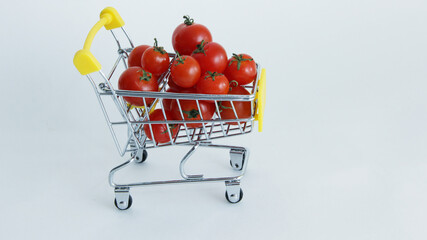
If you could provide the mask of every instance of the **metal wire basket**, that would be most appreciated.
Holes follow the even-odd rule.
[[[121,17],[114,8],[109,7],[102,10],[100,19],[90,31],[84,45],[83,49],[78,51],[74,58],[74,64],[81,74],[86,76],[93,87],[120,156],[130,153],[130,159],[110,171],[109,180],[110,185],[115,188],[115,206],[122,210],[128,209],[132,203],[132,198],[129,193],[130,187],[158,184],[195,182],[210,181],[224,181],[226,185],[226,199],[232,203],[237,203],[242,199],[243,193],[240,187],[240,180],[245,173],[249,152],[246,148],[237,146],[223,145],[216,145],[212,143],[213,139],[222,138],[250,133],[254,127],[254,120],[258,121],[258,129],[262,132],[262,122],[265,98],[265,71],[257,63],[257,79],[251,84],[244,87],[251,93],[247,95],[216,95],[167,92],[171,64],[165,73],[158,78],[159,92],[128,91],[115,89],[114,81],[119,75],[117,69],[121,61],[127,69],[126,60],[134,46],[129,36],[123,27],[124,23]],[[180,165],[180,172],[182,179],[159,181],[118,184],[113,181],[115,173],[133,162],[142,164],[147,158],[147,149],[174,145],[192,146],[190,150],[182,159]],[[191,175],[185,173],[185,163],[199,146],[205,147],[222,148],[230,149],[230,163],[233,169],[238,170],[238,175],[226,177],[206,178],[201,174]],[[89,50],[96,33],[103,27],[110,30],[118,46],[118,57],[108,75],[104,74],[99,63]],[[143,129],[147,125],[153,137],[153,124],[165,124],[179,127],[177,134],[172,134],[168,126],[167,131],[170,141],[163,143],[156,142],[155,138],[149,139]],[[182,101],[196,101],[197,110],[200,114],[200,120],[185,120],[181,106]],[[179,109],[181,120],[167,119],[163,102],[166,99],[175,100]],[[200,106],[201,101],[209,101],[215,103],[216,110],[213,118],[204,119]],[[247,118],[239,118],[235,106],[235,102],[251,102],[251,116]],[[218,102],[229,102],[235,115],[234,119],[222,119]],[[113,30],[119,28],[129,42],[129,48],[124,48]],[[143,106],[136,107],[129,105],[123,97],[137,97],[143,100]],[[150,121],[150,113],[156,109],[162,110],[164,121]],[[127,136],[123,142],[119,140],[116,126],[127,126]],[[113,110],[120,115],[120,120],[114,122],[110,117]],[[106,98],[111,100],[116,107],[110,108],[105,105]],[[198,124],[202,127],[191,128],[188,124]],[[168,53],[172,63],[176,55]],[[93,76],[97,71],[98,77]],[[148,99],[153,102],[148,104]]]

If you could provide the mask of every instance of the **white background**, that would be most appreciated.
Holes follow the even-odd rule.
[[[427,111],[426,81],[427,77],[427,3],[421,0],[391,1],[309,0],[287,1],[38,1],[4,1],[0,13],[2,25],[1,75],[0,164],[0,239],[196,239],[427,239],[427,202]],[[127,29],[136,44],[151,44],[155,36],[168,51],[172,50],[170,41],[173,30],[182,20],[182,15],[189,14],[212,31],[214,41],[222,44],[230,54],[248,52],[267,69],[267,101],[264,131],[217,142],[248,146],[251,151],[247,174],[242,182],[244,197],[241,203],[233,205],[225,201],[223,183],[157,186],[130,190],[135,203],[128,211],[117,211],[113,204],[114,194],[107,182],[108,170],[124,161],[118,155],[89,82],[79,74],[72,64],[73,53],[82,47],[87,32],[98,19],[99,12],[106,6],[114,6],[125,20]],[[150,151],[147,162],[131,169],[117,177],[139,181],[179,177],[178,162],[187,149],[176,147]],[[202,152],[196,154],[191,170],[216,174],[230,173],[226,151]],[[102,29],[94,41],[92,50],[106,69],[112,65],[116,49],[111,35]]]

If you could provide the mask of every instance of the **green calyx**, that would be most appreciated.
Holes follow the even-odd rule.
[[[174,128],[175,129],[176,129],[178,125],[179,124],[168,124],[169,129],[172,133]],[[161,133],[161,134],[165,134],[169,132],[168,131],[166,128],[166,130]]]
[[[189,111],[181,111],[185,114],[187,114],[187,118],[197,118],[199,115],[199,111],[195,109],[193,109]]]
[[[212,81],[215,81],[215,77],[217,76],[221,76],[224,75],[224,74],[216,72],[212,72],[208,71],[206,72],[207,74],[204,79],[206,79],[210,77],[211,79],[212,77]]]
[[[155,42],[153,48],[154,46],[154,51],[158,52],[162,54],[166,54],[167,53],[164,49],[163,47],[159,47],[158,44],[157,40],[158,39],[154,38]]]
[[[151,73],[146,71],[143,69],[139,70],[136,72],[141,72],[142,74],[139,78],[140,81],[147,81],[147,82],[151,80],[152,76],[152,74]]]
[[[175,59],[176,64],[173,65],[177,66],[181,64],[184,64],[186,59],[187,59],[186,57],[182,57],[178,52],[176,52],[176,56],[177,56]]]
[[[193,53],[202,53],[206,56],[205,50],[204,48],[206,44],[205,40],[202,40],[201,43],[196,45],[196,50],[193,51]]]
[[[241,62],[246,61],[253,61],[253,59],[251,58],[245,58],[244,59],[243,54],[238,55],[234,53],[233,52],[233,57],[231,58],[234,58],[230,61],[229,66],[234,62],[237,62],[237,70],[240,70]]]
[[[189,15],[186,15],[182,17],[186,20],[184,20],[184,24],[186,24],[188,26],[193,24],[194,23],[194,19],[190,18],[190,16]]]

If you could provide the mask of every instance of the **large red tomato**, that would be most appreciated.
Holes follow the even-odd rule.
[[[245,85],[250,83],[254,81],[257,73],[256,64],[252,57],[246,54],[240,54],[238,55],[233,53],[233,57],[232,57],[228,60],[228,64],[226,69],[224,73],[230,81],[232,80],[236,80],[239,84],[240,85]]]
[[[209,71],[204,74],[201,77],[199,81],[196,86],[197,90],[198,93],[209,94],[227,94],[229,90],[229,82],[227,78],[224,74],[215,72],[209,72]]]
[[[238,119],[251,118],[251,102],[249,101],[233,101],[233,104],[237,114],[238,118]],[[232,108],[232,106],[230,102],[226,101],[224,102],[219,102],[219,107],[220,111],[221,119],[236,119],[236,116]],[[250,95],[250,94],[244,87],[240,86],[235,86],[237,87],[232,87],[232,88],[229,92],[229,94],[238,95]],[[236,125],[237,125],[237,122],[230,122],[227,124]],[[241,122],[239,123],[243,123],[245,122]]]
[[[227,66],[228,58],[225,49],[219,44],[215,42],[208,42],[202,41],[198,46],[197,44],[197,49],[193,51],[192,56],[199,62],[202,74],[207,71],[223,73]]]
[[[180,126],[177,124],[151,124],[151,128],[153,132],[155,143],[165,143],[170,142],[170,138],[174,139],[178,133]],[[172,120],[171,114],[169,111],[165,111],[166,119],[165,118],[161,109],[157,109],[150,113],[149,115],[150,121],[159,121]],[[149,125],[150,124],[145,124],[144,127],[144,131],[146,135],[149,139],[153,140],[153,139]],[[171,134],[170,136],[168,130],[168,126]]]
[[[171,69],[171,80],[177,85],[181,87],[186,88],[192,87],[200,80],[201,72],[199,64],[193,57],[184,55],[185,56],[180,56],[178,53],[177,57],[172,64]]]
[[[201,120],[201,114],[204,120],[211,120],[215,112],[215,105],[216,104],[204,101],[199,101],[200,111],[195,100],[179,100],[183,115],[185,120],[192,120],[194,121]],[[172,100],[171,110],[173,118],[178,120],[182,120],[180,109],[176,100]],[[186,127],[193,128],[202,127],[202,123],[188,123]]]
[[[142,68],[138,67],[130,67],[123,72],[120,77],[118,83],[118,89],[122,90],[141,91],[152,91],[150,92],[158,91],[158,87],[157,78],[147,71]],[[123,97],[129,104],[136,106],[144,106],[143,98],[133,97]],[[146,98],[146,104],[149,105],[155,100],[153,98]]]
[[[136,66],[141,67],[141,59],[142,55],[145,51],[147,49],[151,46],[147,45],[141,45],[134,48],[129,55],[128,62],[129,67],[131,67]]]
[[[173,33],[172,38],[172,44],[175,51],[182,55],[189,55],[195,50],[197,45],[203,41],[208,42],[212,42],[212,37],[210,32],[205,26],[193,22],[195,21],[188,16],[184,16],[185,22],[177,26]]]
[[[142,54],[141,63],[142,68],[146,69],[148,71],[157,76],[159,76],[168,69],[169,65],[169,56],[167,52],[165,51],[163,47],[159,47],[157,41],[156,37],[154,46],[149,48]]]

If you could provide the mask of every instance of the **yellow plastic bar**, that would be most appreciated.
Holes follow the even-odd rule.
[[[262,133],[263,127],[263,120],[265,104],[266,94],[266,70],[263,68],[261,71],[260,78],[258,82],[258,91],[257,91],[255,99],[257,100],[257,107],[255,116],[255,120],[258,121],[258,131]]]
[[[103,26],[111,21],[111,19],[108,15],[104,15],[106,16],[100,18],[100,19],[92,28],[89,32],[87,37],[84,43],[83,50],[90,50],[90,48],[95,37],[97,33]]]
[[[101,70],[101,65],[98,61],[90,51],[90,48],[95,37],[98,31],[104,26],[108,30],[124,26],[124,21],[115,9],[111,7],[107,7],[101,11],[100,15],[100,19],[92,28],[89,32],[86,39],[82,50],[77,51],[74,57],[73,62],[78,71],[83,75],[86,75]]]

